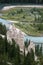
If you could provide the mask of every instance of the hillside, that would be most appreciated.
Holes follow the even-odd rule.
[[[43,8],[38,8],[24,7],[14,7],[16,8],[12,8],[8,10],[2,11],[0,11],[0,13],[3,15],[1,16],[0,17],[1,18],[9,20],[17,21],[19,22],[15,23],[15,26],[22,30],[24,32],[29,35],[42,36],[43,36]],[[34,32],[33,33],[33,31],[34,31]]]

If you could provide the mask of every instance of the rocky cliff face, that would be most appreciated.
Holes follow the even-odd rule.
[[[13,39],[17,42],[16,43],[20,46],[21,49],[25,48],[23,47],[24,45],[24,36],[25,34],[14,26],[10,25],[9,30],[7,32],[7,38],[10,42],[12,38]]]
[[[9,41],[13,42],[10,40],[14,39],[17,44],[19,45],[20,49],[20,50],[24,52],[24,37],[26,34],[17,28],[13,25],[11,25],[10,24],[9,29],[7,32],[7,37],[8,41]],[[35,54],[35,45],[31,40],[30,43],[28,47],[28,50],[26,49],[25,48],[26,52],[27,55],[28,51],[30,51],[32,48]]]

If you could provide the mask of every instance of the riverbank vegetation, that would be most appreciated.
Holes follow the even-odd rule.
[[[43,22],[43,8],[33,8],[23,7],[19,8],[21,7],[15,7],[17,8],[13,8],[9,10],[4,11],[0,11],[0,13],[3,13],[3,16],[0,16],[1,17],[7,19],[14,20],[22,22],[32,22],[30,23],[34,22],[38,22],[36,23]]]

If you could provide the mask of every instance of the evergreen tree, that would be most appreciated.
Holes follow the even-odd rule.
[[[7,30],[5,25],[2,25],[2,23],[0,23],[0,34],[6,35]]]
[[[17,44],[16,52],[15,63],[15,65],[20,65],[21,63],[20,52],[19,46]]]

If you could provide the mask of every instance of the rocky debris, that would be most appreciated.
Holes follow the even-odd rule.
[[[0,34],[1,37],[4,38],[5,38],[5,35]]]

